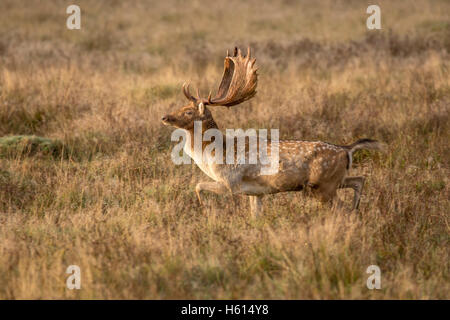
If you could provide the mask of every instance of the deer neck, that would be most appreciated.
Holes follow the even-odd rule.
[[[209,129],[218,129],[218,127],[216,123],[212,117],[209,118],[209,119],[202,121],[202,128],[203,132]]]
[[[202,140],[201,141],[201,150],[202,154],[207,145],[211,144],[215,140],[211,141],[203,141],[203,138],[206,131],[210,129],[219,129],[216,123],[213,118],[209,118],[211,119],[204,120],[202,121],[201,130],[201,135],[197,138]],[[184,129],[189,133],[188,136],[190,139],[190,143],[186,143],[184,148],[191,158],[196,159],[195,151],[201,151],[199,150],[194,150],[195,142],[195,130],[193,126],[192,128],[188,129]]]

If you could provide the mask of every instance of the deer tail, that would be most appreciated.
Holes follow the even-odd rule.
[[[352,156],[353,152],[354,152],[361,149],[372,150],[384,151],[386,148],[385,144],[382,143],[376,140],[369,139],[365,138],[366,139],[361,139],[350,145],[344,147],[348,152],[348,159],[349,161],[348,166],[348,170],[351,166],[352,162]]]

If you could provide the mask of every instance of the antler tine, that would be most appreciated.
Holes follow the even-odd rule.
[[[188,82],[184,82],[182,86],[183,92],[183,93],[187,99],[191,101],[196,102],[197,99],[190,94],[190,90],[189,89],[190,83]]]
[[[247,58],[250,59],[251,57],[251,50],[249,46],[247,49]]]
[[[208,97],[208,103],[211,103],[212,90],[211,92],[210,90]]]

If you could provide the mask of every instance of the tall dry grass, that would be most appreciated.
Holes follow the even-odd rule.
[[[76,1],[82,10],[82,30],[72,31],[65,29],[67,0],[38,2],[4,0],[0,1],[0,137],[0,230],[0,297],[8,299],[37,298],[185,298],[368,299],[379,298],[449,299],[449,205],[450,3],[446,1],[381,1],[382,31],[368,31],[365,26],[367,4],[360,1],[230,1],[213,3],[200,1],[129,2],[117,1]],[[253,100],[231,110],[217,108],[212,111],[222,128],[280,128],[281,138],[323,140],[344,145],[364,136],[381,140],[390,145],[387,154],[357,153],[352,173],[368,177],[358,214],[324,207],[299,192],[264,197],[264,215],[256,220],[249,215],[247,199],[239,199],[236,212],[227,197],[207,196],[207,209],[198,208],[193,190],[196,181],[207,178],[194,166],[175,166],[170,160],[170,130],[159,123],[160,116],[185,102],[179,88],[184,80],[192,80],[204,90],[215,87],[222,71],[222,60],[226,49],[251,44],[260,66],[259,91]],[[73,264],[81,266],[82,290],[67,290],[65,268]],[[365,269],[373,263],[381,268],[382,290],[367,290]],[[339,196],[349,204],[352,194],[341,191]]]

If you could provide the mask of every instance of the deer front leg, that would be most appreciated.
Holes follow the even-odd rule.
[[[227,190],[226,186],[221,183],[217,182],[199,182],[196,186],[195,190],[199,202],[202,207],[203,203],[201,197],[201,192],[204,191],[208,191],[213,192],[217,194],[224,194],[228,193],[228,188]]]
[[[250,210],[253,217],[258,217],[261,210],[262,204],[261,197],[259,196],[249,196]]]
[[[359,207],[360,199],[365,180],[365,178],[361,176],[357,176],[359,177],[349,177],[345,178],[343,182],[339,188],[352,188],[354,191],[354,195],[353,206],[352,210],[358,209]]]

